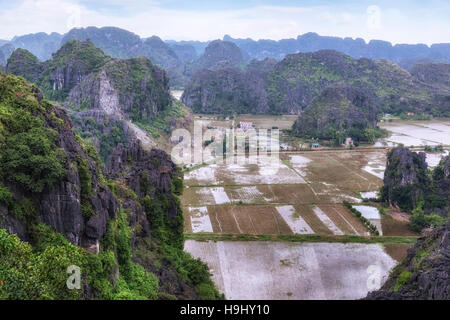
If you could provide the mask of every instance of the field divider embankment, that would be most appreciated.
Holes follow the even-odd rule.
[[[373,244],[377,243],[386,244],[415,244],[418,238],[419,237],[405,236],[365,236],[345,235],[341,236],[331,235],[307,234],[283,235],[272,235],[262,234],[258,235],[246,234],[224,234],[202,233],[184,233],[185,240],[208,241],[262,241],[283,242],[304,243],[302,242],[317,243],[321,242],[330,243],[360,243]]]
[[[184,207],[200,208],[201,207],[235,207],[268,206],[289,206],[287,205],[296,206],[322,206],[320,205],[329,206],[342,205],[342,203],[336,202],[308,202],[296,203],[288,202],[290,203],[280,202],[263,202],[241,203],[238,201],[232,201],[228,203],[216,204],[185,204]]]

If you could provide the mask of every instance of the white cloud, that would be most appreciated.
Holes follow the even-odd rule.
[[[412,43],[423,42],[428,44],[438,42],[450,42],[450,29],[448,21],[435,17],[424,24],[413,21],[404,13],[390,8],[380,7],[379,16],[376,10],[369,12],[368,8],[345,8],[323,6],[303,7],[263,6],[232,10],[198,10],[164,9],[158,5],[158,1],[147,1],[141,0],[133,1],[126,13],[122,15],[112,14],[108,11],[87,9],[82,2],[71,0],[23,0],[21,4],[12,8],[0,9],[0,20],[3,27],[0,30],[0,38],[8,39],[16,35],[39,32],[56,32],[65,33],[73,26],[117,26],[136,33],[143,37],[157,35],[164,39],[187,40],[208,40],[220,38],[226,33],[234,37],[250,37],[256,39],[278,39],[294,37],[307,32],[316,32],[322,35],[361,37],[367,41],[371,39],[382,39],[397,43]],[[109,4],[119,10],[123,1],[116,0],[110,1],[94,0],[94,4]]]

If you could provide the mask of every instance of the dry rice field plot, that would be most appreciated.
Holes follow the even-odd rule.
[[[387,214],[382,217],[381,222],[382,227],[383,231],[383,235],[388,236],[418,236],[418,234],[411,230],[409,226],[409,222],[407,221],[400,221],[394,218],[388,214]]]
[[[320,183],[340,189],[355,190],[366,190],[373,189],[379,186],[381,182],[377,177],[372,174],[367,172],[364,168],[369,165],[373,158],[385,161],[385,151],[370,151],[358,152],[354,151],[320,152],[313,152],[291,155],[289,161],[291,165],[296,171],[300,175],[308,182],[313,183]]]
[[[208,206],[209,219],[214,233],[227,234],[270,234],[274,235],[281,234],[292,234],[292,232],[288,225],[278,213],[274,207],[270,206]],[[186,232],[189,232],[189,228],[187,228]]]
[[[354,235],[365,236],[370,234],[367,228],[363,225],[361,221],[357,218],[342,205],[319,205],[318,207],[322,212],[326,214],[335,226],[339,230],[346,235]]]
[[[384,251],[392,257],[395,261],[400,262],[404,260],[405,259],[407,255],[407,250],[412,246],[408,244],[384,244],[383,247],[384,247]]]
[[[384,252],[382,246],[377,244],[308,243],[262,242],[227,242],[199,241],[187,240],[184,249],[195,257],[204,260],[211,269],[212,277],[218,288],[230,300],[253,299],[269,300],[274,299],[356,299],[364,297],[370,289],[376,289],[384,283],[391,269],[396,263],[389,255]],[[375,288],[368,286],[373,269],[380,275],[380,282]]]
[[[213,206],[193,207],[185,207],[185,232],[191,233],[206,232],[211,232],[219,234],[289,235],[294,234],[346,235],[354,235],[365,236],[369,234],[365,226],[342,205],[252,205],[224,206],[217,205]]]

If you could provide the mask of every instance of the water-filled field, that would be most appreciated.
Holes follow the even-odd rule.
[[[210,267],[213,279],[219,290],[225,294],[226,298],[231,300],[248,299],[358,299],[366,296],[369,291],[377,289],[384,283],[391,269],[397,262],[386,253],[381,245],[375,244],[309,243],[263,242],[232,242],[194,241],[188,240],[185,244],[185,250],[206,262]]]
[[[373,149],[300,151],[279,153],[279,158],[262,157],[253,162],[241,155],[230,162],[205,164],[185,173],[185,189],[181,198],[185,219],[185,233],[197,235],[242,235],[247,237],[266,236],[314,236],[338,238],[353,236],[365,237],[371,235],[366,226],[341,203],[348,201],[377,227],[381,236],[415,236],[408,228],[408,216],[381,215],[377,208],[363,203],[363,199],[376,198],[383,183],[387,150],[383,148]],[[188,240],[184,249],[208,264],[218,287],[228,299],[352,299],[360,298],[381,285],[394,265],[405,256],[407,245],[391,243],[383,245],[356,243],[313,243],[241,241],[202,241]],[[382,145],[399,143],[436,145],[443,143],[450,144],[449,122],[420,122],[383,123],[384,127],[394,132],[391,136],[376,144]],[[435,167],[446,153],[427,153],[427,163]],[[205,116],[202,121],[210,124],[219,125],[234,123],[229,119],[209,119]],[[379,278],[376,286],[368,282],[375,269]],[[253,121],[269,128],[263,117],[253,117]],[[280,123],[289,120],[279,118]]]
[[[401,143],[408,147],[412,145],[416,146],[433,145],[450,145],[450,120],[433,120],[431,121],[403,121],[385,122],[380,124],[380,127],[384,128],[392,132],[391,136],[383,140],[387,142],[395,143],[396,144]]]

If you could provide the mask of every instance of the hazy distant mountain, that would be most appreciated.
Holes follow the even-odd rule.
[[[180,41],[170,40],[166,40],[165,42],[172,46],[173,45],[177,44],[178,45],[188,45],[194,47],[195,50],[197,55],[198,56],[202,55],[207,46],[209,45],[210,41],[204,41],[206,42],[198,41]]]
[[[62,35],[58,33],[54,33],[48,34],[42,32],[40,33],[30,34],[13,38],[11,42],[15,49],[20,48],[25,49],[33,53],[40,61],[44,61],[50,59],[52,54],[57,51],[60,47]]]
[[[227,41],[233,42],[243,50],[247,52],[251,58],[264,59],[262,58],[271,57],[281,59],[287,54],[302,52],[314,52],[320,50],[336,50],[356,58],[364,57],[374,59],[387,59],[401,65],[405,61],[417,61],[421,59],[428,59],[432,61],[450,62],[450,44],[434,44],[430,47],[424,44],[398,44],[393,46],[390,42],[378,40],[373,40],[367,43],[362,39],[342,38],[337,37],[321,36],[315,33],[306,33],[294,39],[285,39],[277,41],[269,40],[235,39],[227,35],[223,39]]]
[[[181,61],[185,63],[187,62],[191,62],[195,61],[198,57],[197,50],[196,52],[195,47],[189,44],[169,44],[169,46],[176,54]]]
[[[202,67],[210,68],[220,61],[236,66],[238,47],[245,62],[254,59],[262,60],[268,57],[282,60],[287,54],[313,52],[321,50],[335,50],[346,54],[354,58],[387,59],[397,64],[406,70],[410,70],[416,63],[431,62],[450,63],[450,44],[434,44],[430,47],[423,44],[410,45],[404,44],[393,45],[389,42],[378,40],[373,40],[367,43],[361,38],[356,39],[322,36],[315,33],[307,33],[295,38],[278,40],[268,40],[236,39],[226,35],[222,42],[212,41],[175,41],[171,40],[163,41],[157,36],[144,39],[133,33],[126,30],[114,27],[89,27],[70,30],[67,34],[63,35],[56,33],[38,33],[15,37],[12,41],[0,40],[0,64],[4,65],[14,49],[21,48],[31,51],[41,62],[50,59],[52,54],[58,50],[61,45],[71,40],[90,40],[93,44],[100,48],[107,54],[115,58],[130,58],[142,56],[148,57],[154,64],[167,70],[173,86],[184,86],[194,72]],[[210,53],[204,51],[208,48],[216,50],[213,55],[217,61],[209,62],[207,57]],[[236,48],[230,46],[222,43],[233,43]],[[212,43],[216,48],[208,47]]]

